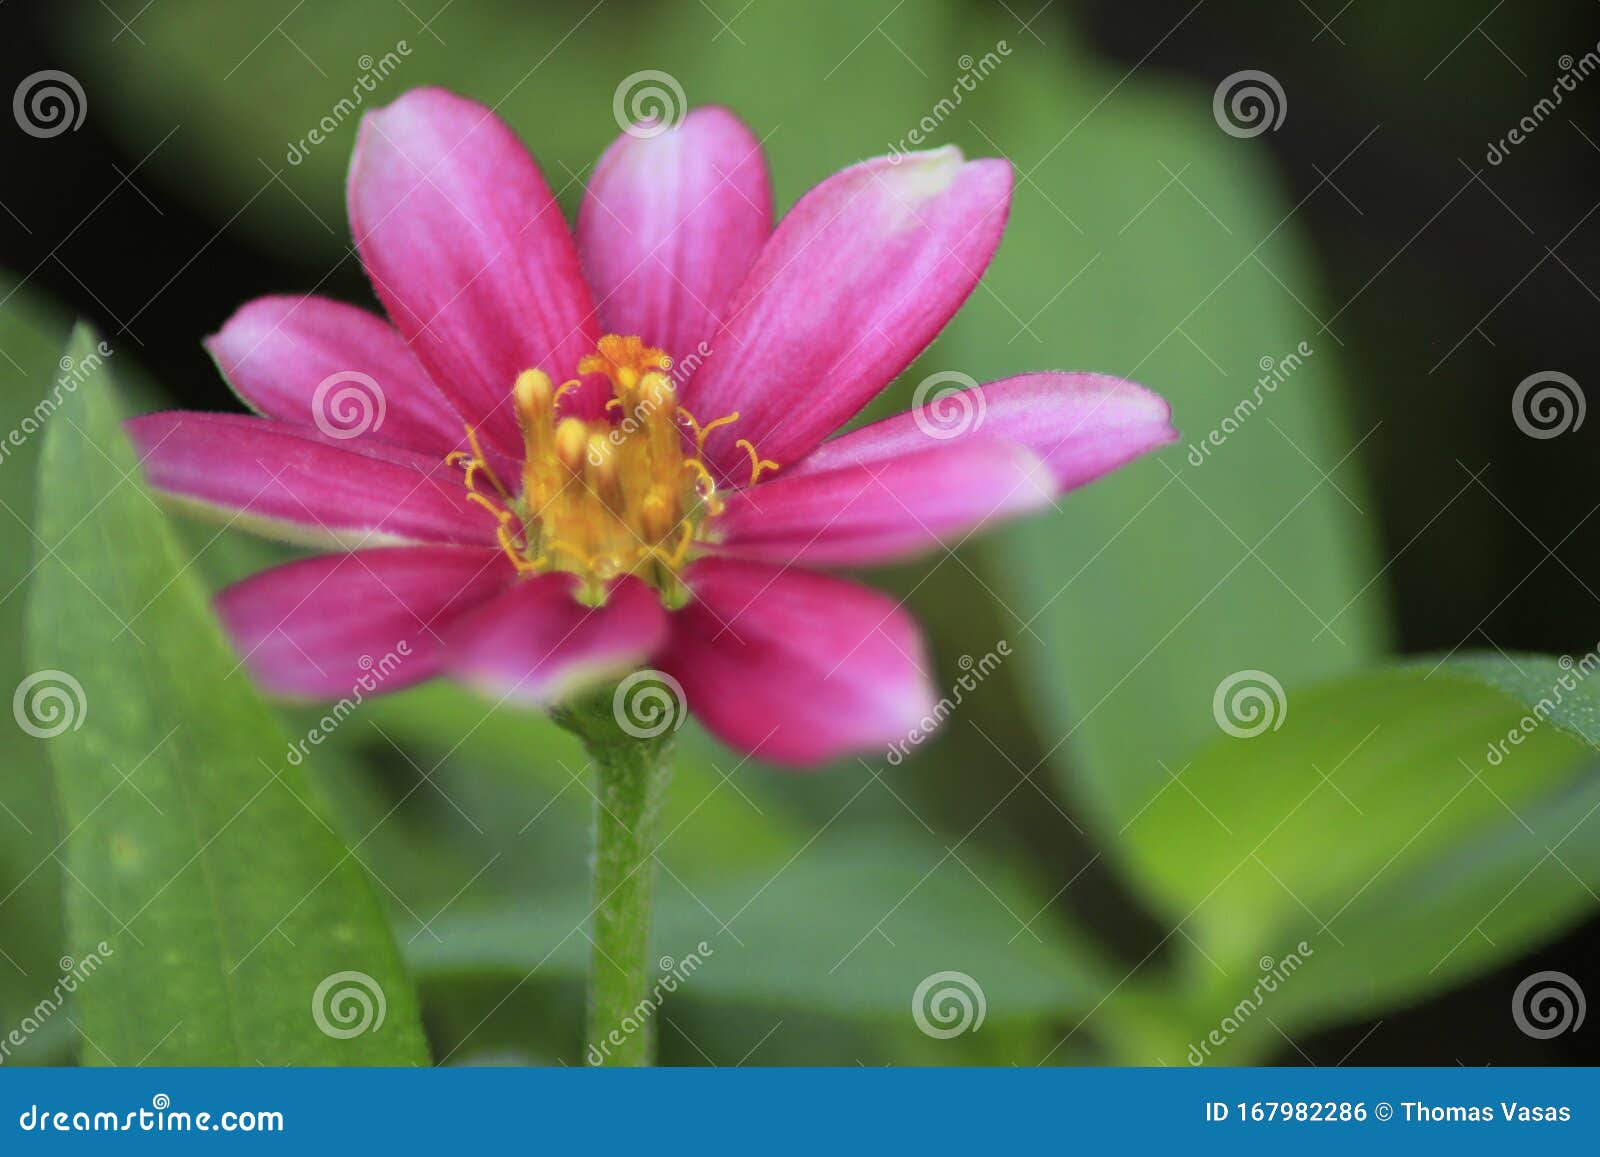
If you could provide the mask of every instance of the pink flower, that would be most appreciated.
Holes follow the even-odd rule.
[[[359,254],[390,320],[318,296],[261,298],[242,307],[207,345],[235,389],[259,416],[164,412],[128,424],[153,487],[267,535],[342,549],[269,569],[221,593],[220,616],[260,682],[277,693],[338,698],[402,640],[410,652],[381,684],[388,691],[442,674],[536,705],[647,664],[674,676],[704,724],[728,744],[781,763],[807,764],[904,738],[936,701],[918,628],[891,598],[810,568],[875,565],[963,539],[981,524],[1026,513],[1176,437],[1165,402],[1137,385],[1097,374],[1035,373],[983,385],[825,441],[927,346],[974,288],[999,243],[1013,179],[1004,160],[966,160],[953,148],[857,163],[810,190],[775,228],[760,143],[725,109],[699,108],[676,126],[635,126],[613,143],[591,175],[574,238],[535,162],[491,110],[445,91],[424,88],[363,119],[347,197]]]

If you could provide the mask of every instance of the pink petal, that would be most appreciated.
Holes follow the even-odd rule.
[[[500,550],[429,546],[368,550],[303,559],[262,572],[223,591],[217,602],[222,621],[255,678],[272,692],[309,697],[345,697],[358,688],[370,695],[374,681],[389,692],[433,676],[441,669],[445,628],[465,611],[495,595],[513,581],[516,573]]]
[[[732,495],[726,509],[714,524],[722,538],[717,553],[790,565],[873,565],[914,554],[940,544],[955,545],[983,523],[1018,516],[1051,504],[1054,482],[1037,455],[1017,443],[978,437],[955,443],[934,443],[879,461],[863,464],[841,463],[831,468],[804,470],[805,463],[787,478],[784,474]]]
[[[391,325],[363,309],[319,297],[269,296],[246,303],[205,344],[234,389],[257,412],[280,421],[381,441],[443,458],[462,441],[463,421],[442,395]]]
[[[548,704],[581,687],[636,668],[663,643],[667,633],[666,614],[655,592],[635,579],[625,578],[613,587],[603,608],[588,607],[575,600],[576,578],[568,574],[552,573],[522,580],[457,623],[450,633],[448,672],[500,698],[538,705]]]
[[[130,420],[125,426],[139,453],[147,481],[154,488],[204,512],[219,514],[242,529],[311,545],[378,546],[404,542],[425,542],[494,545],[496,524],[489,512],[468,501],[461,471],[428,456],[365,439],[340,442],[308,429],[250,416],[169,411]]]
[[[1009,163],[994,159],[966,162],[954,147],[861,163],[833,176],[807,194],[781,222],[730,304],[731,317],[713,340],[714,354],[685,392],[685,404],[703,423],[738,410],[742,420],[713,434],[709,449],[718,476],[742,485],[750,467],[736,440],[752,440],[763,456],[789,466],[863,406],[922,350],[974,289],[999,241],[1009,205],[1012,178]]]
[[[658,662],[684,686],[689,707],[722,741],[767,760],[792,765],[811,765],[853,751],[872,750],[902,739],[931,711],[935,699],[920,634],[912,619],[887,597],[855,584],[815,573],[714,558],[692,565],[686,576],[695,600],[671,616],[672,635]]]
[[[756,259],[771,230],[771,194],[759,140],[725,108],[708,107],[692,111],[681,124],[648,137],[633,129],[619,136],[599,161],[589,182],[577,229],[579,249],[605,332],[640,336],[649,344],[664,348],[681,365],[714,335],[728,301]]]
[[[516,377],[525,368],[542,368],[558,382],[573,376],[579,359],[598,338],[590,296],[580,272],[576,249],[560,210],[535,163],[508,127],[488,108],[437,88],[414,89],[387,107],[365,115],[351,169],[348,194],[350,218],[360,254],[379,297],[404,339],[463,417],[508,453],[522,446],[509,396]]]
[[[1081,486],[1148,452],[1177,439],[1169,404],[1160,396],[1132,382],[1101,374],[1045,372],[1018,376],[967,389],[933,393],[921,408],[859,428],[824,443],[791,472],[795,475],[834,470],[842,465],[882,463],[941,442],[948,445],[974,438],[1002,438],[1027,446],[1045,460],[1061,492]]]

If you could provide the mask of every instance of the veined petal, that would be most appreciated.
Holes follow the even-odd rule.
[[[1154,449],[1178,439],[1167,401],[1138,384],[1107,375],[1091,373],[1045,372],[1022,375],[934,397],[922,408],[879,421],[825,442],[792,471],[793,475],[831,471],[844,464],[872,465],[940,443],[948,445],[971,439],[1006,439],[1030,448],[1045,461],[1060,492],[1079,487]]]
[[[228,588],[218,598],[219,615],[253,676],[271,692],[308,697],[344,697],[379,681],[382,691],[399,690],[440,672],[445,629],[463,612],[496,595],[515,579],[515,570],[499,550],[428,546],[381,549],[303,559],[264,571]]]
[[[920,633],[911,618],[887,597],[853,583],[802,570],[786,570],[751,562],[711,559],[695,563],[685,575],[694,597],[689,605],[671,615],[671,636],[658,662],[683,685],[690,709],[725,743],[763,759],[796,766],[812,765],[849,752],[874,749],[901,739],[931,710],[935,701]]]
[[[598,339],[592,304],[564,218],[537,166],[509,128],[487,107],[438,89],[417,89],[364,118],[349,178],[349,213],[358,249],[377,293],[402,336],[461,415],[504,451],[515,453],[522,446],[509,396],[517,374],[528,368],[541,368],[559,382],[575,374],[578,360]]]
[[[981,438],[927,446],[867,464],[843,462],[830,468],[784,474],[734,494],[714,524],[722,536],[716,553],[789,565],[871,565],[906,557],[940,544],[955,545],[982,524],[1025,514],[1050,504],[1054,491],[1053,479],[1039,457],[1023,445],[998,439]]]
[[[859,409],[914,358],[953,315],[978,282],[998,244],[1008,210],[1012,178],[1009,163],[992,159],[968,162],[953,148],[863,162],[831,177],[802,198],[779,225],[729,306],[728,319],[712,342],[715,353],[685,391],[684,404],[705,422],[737,410],[741,421],[713,433],[709,446],[714,470],[724,481],[742,485],[749,465],[738,439],[751,440],[763,456],[785,466],[797,461]]]
[[[588,684],[621,674],[641,664],[666,638],[666,614],[654,592],[632,577],[616,583],[603,607],[588,607],[575,601],[576,578],[565,573],[551,573],[522,580],[454,625],[449,633],[448,673],[500,698],[543,706]]]
[[[316,296],[272,296],[255,299],[237,310],[224,326],[204,343],[235,390],[256,412],[283,422],[337,432],[338,436],[369,438],[443,458],[463,441],[463,421],[427,375],[396,330],[383,319],[357,307]]]
[[[664,349],[682,366],[689,357],[705,358],[699,343],[711,341],[730,298],[751,267],[772,229],[772,198],[760,142],[733,114],[720,107],[694,109],[680,124],[649,136],[637,131],[623,132],[603,155],[589,181],[577,228],[579,249],[605,332],[641,336],[647,343]]]
[[[469,500],[460,472],[429,456],[367,440],[335,441],[315,431],[251,416],[171,411],[133,419],[126,424],[150,486],[199,511],[221,517],[246,530],[309,545],[376,546],[420,542],[496,545],[495,521],[487,512]]]

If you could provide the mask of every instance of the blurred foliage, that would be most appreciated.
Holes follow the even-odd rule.
[[[780,208],[844,163],[885,151],[939,106],[970,63],[1006,44],[1000,67],[940,117],[931,142],[1012,158],[1020,175],[1008,239],[968,309],[870,413],[902,409],[923,373],[955,368],[984,380],[1035,368],[1097,369],[1140,379],[1172,399],[1186,443],[1067,499],[1054,515],[885,577],[929,626],[945,680],[1004,636],[1017,654],[905,768],[849,761],[823,777],[782,777],[685,727],[662,860],[657,951],[679,960],[703,939],[716,950],[663,1011],[662,1055],[672,1062],[1175,1063],[1303,938],[1315,955],[1214,1059],[1230,1064],[1273,1055],[1285,1033],[1348,1021],[1415,1001],[1541,943],[1594,907],[1595,842],[1559,842],[1597,802],[1585,719],[1554,719],[1498,767],[1483,755],[1557,680],[1554,661],[1517,656],[1379,667],[1389,631],[1355,429],[1339,413],[1348,358],[1318,327],[1321,291],[1260,143],[1218,133],[1206,92],[1110,67],[1072,45],[1058,20],[1046,48],[1001,8],[959,5],[679,3],[329,0],[286,15],[279,0],[218,5],[172,0],[142,11],[131,53],[115,5],[76,4],[65,52],[124,157],[205,223],[200,238],[227,230],[315,271],[304,285],[260,284],[261,292],[353,285],[342,189],[357,117],[338,110],[373,59],[406,49],[367,104],[434,82],[492,102],[535,151],[569,211],[615,126],[612,95],[631,72],[664,69],[694,104],[728,103],[765,139]],[[375,891],[412,973],[434,1057],[445,1063],[578,1061],[590,794],[580,745],[549,722],[441,686],[371,702],[315,752],[284,813],[240,839],[217,920],[183,920],[182,887],[132,923],[137,932],[169,910],[168,961],[131,946],[83,1007],[88,1033],[120,1061],[155,1044],[175,1062],[242,1050],[206,1035],[235,1016],[267,1059],[307,1058],[305,1000],[314,978],[283,949],[242,994],[229,991],[224,948],[289,906],[287,876],[336,862],[346,918],[292,931],[301,946],[349,927],[371,967],[384,976],[397,1037],[416,1015],[367,909]],[[56,756],[70,828],[67,860],[123,920],[144,904],[107,861],[112,818],[170,836],[163,854],[213,856],[123,788],[111,815],[90,816],[96,798],[179,717],[235,719],[195,757],[139,771],[143,789],[241,804],[316,709],[263,710],[237,678],[181,687],[168,646],[220,662],[194,594],[283,557],[282,548],[187,525],[166,529],[87,446],[126,462],[102,410],[50,432],[62,457],[39,518],[74,520],[111,492],[116,503],[96,588],[131,614],[172,580],[165,659],[91,654],[75,614],[101,611],[52,565],[36,599],[35,658],[95,678],[138,669],[125,704],[98,682],[80,747],[0,731],[11,838],[0,841],[0,1013],[15,1024],[38,999],[62,952],[60,857],[42,750]],[[5,425],[15,424],[54,380],[66,321],[7,282],[0,317]],[[15,592],[35,559],[35,438],[0,463],[0,579]],[[932,1041],[906,1015],[918,980],[951,969],[979,979],[989,1007],[982,1032]],[[1224,675],[1266,669],[1289,689],[1281,728],[1248,741],[1217,736],[1211,695]],[[1200,467],[1183,458],[1302,339],[1315,351]],[[19,596],[0,599],[6,688],[23,678]],[[158,1023],[193,988],[211,995],[169,1041]],[[74,929],[107,923],[87,889],[67,889]],[[59,1021],[16,1056],[60,1059]],[[327,115],[339,122],[298,164],[287,155]],[[393,1062],[420,1059],[416,1040],[369,1040]],[[1142,916],[1129,894],[1148,905],[1149,944],[1119,944]],[[284,856],[254,894],[244,875],[267,856]],[[195,336],[236,304],[217,301]]]

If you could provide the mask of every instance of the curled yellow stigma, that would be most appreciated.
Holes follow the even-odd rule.
[[[471,427],[467,432],[470,452],[455,451],[448,461],[463,466],[470,498],[496,519],[498,541],[519,572],[567,571],[580,577],[579,598],[593,606],[603,603],[611,580],[630,574],[656,586],[669,606],[681,605],[688,597],[679,576],[701,540],[705,521],[725,507],[705,458],[706,438],[715,430],[738,422],[737,412],[702,424],[679,405],[669,356],[634,336],[606,335],[578,365],[579,375],[603,374],[613,390],[603,419],[594,420],[561,415],[563,396],[579,386],[578,379],[557,385],[540,369],[525,370],[513,384],[513,402],[525,446],[520,493],[511,496],[491,467]],[[752,443],[742,438],[736,444],[750,456],[752,485],[779,464],[761,457]]]

